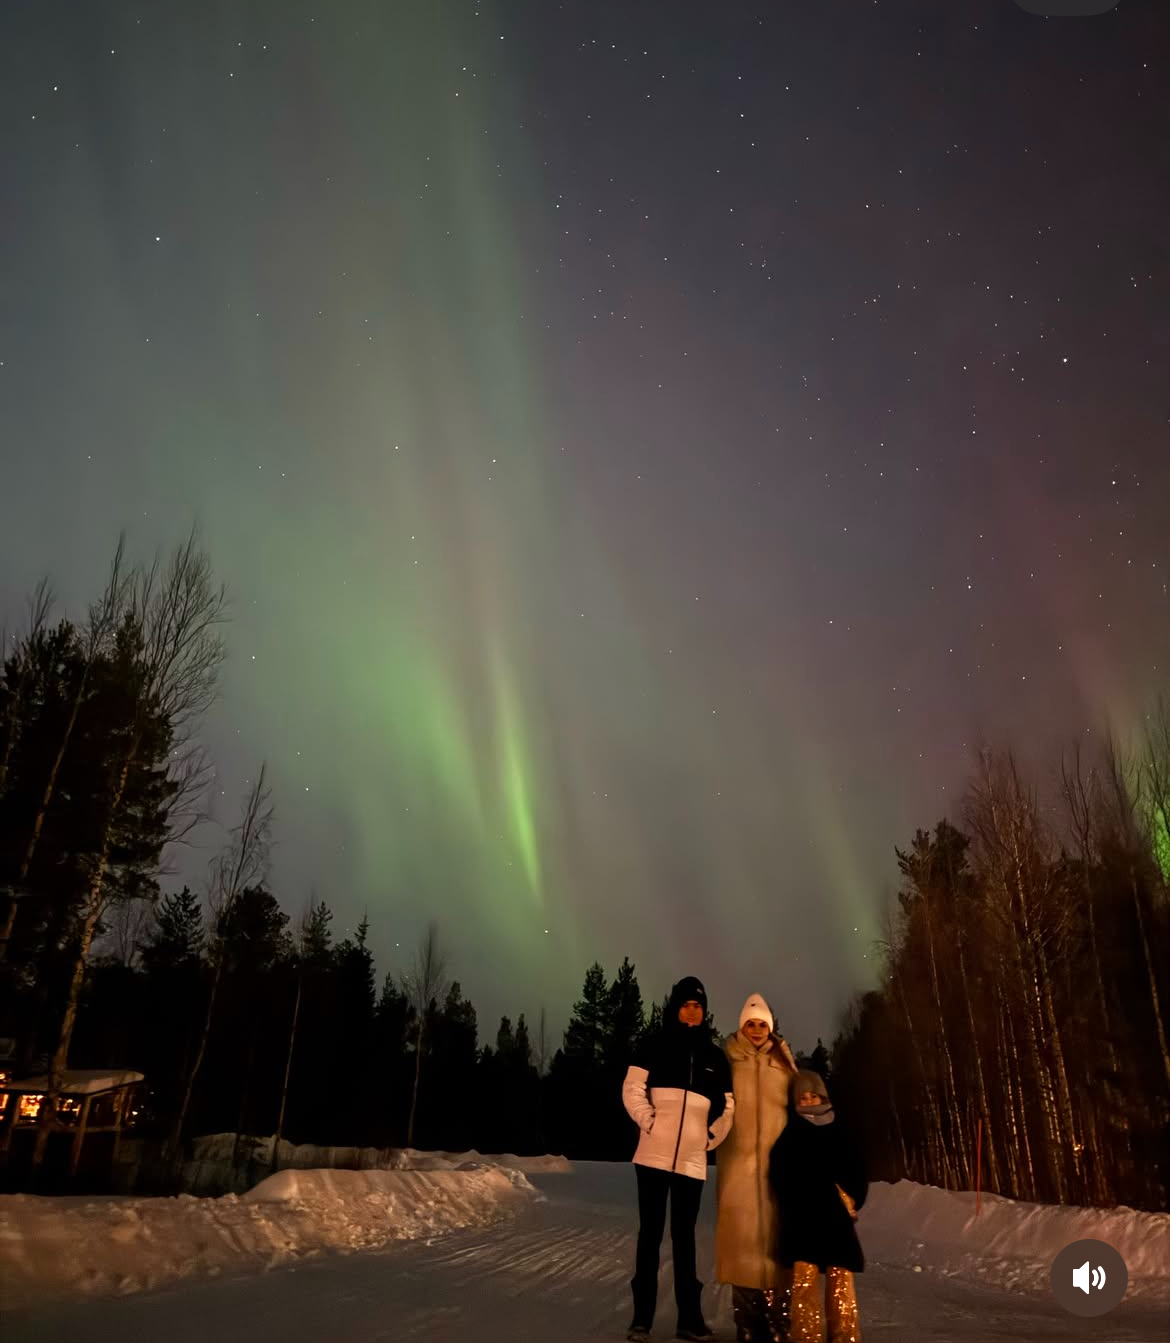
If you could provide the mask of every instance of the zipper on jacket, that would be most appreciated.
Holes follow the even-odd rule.
[[[677,1173],[677,1162],[681,1145],[681,1139],[685,1122],[685,1108],[690,1090],[693,1085],[694,1064],[693,1049],[690,1054],[688,1077],[688,1086],[684,1088],[679,1128],[671,1170],[672,1173]]]

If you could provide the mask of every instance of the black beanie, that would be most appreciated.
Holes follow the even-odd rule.
[[[672,1020],[676,1018],[679,1009],[688,1001],[697,1001],[702,1005],[705,1020],[708,1014],[708,1004],[706,992],[703,984],[696,976],[686,976],[673,986],[670,997],[670,1012]]]

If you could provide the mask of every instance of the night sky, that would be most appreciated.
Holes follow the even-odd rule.
[[[0,298],[0,613],[19,620],[25,593],[47,572],[71,613],[95,593],[120,528],[143,557],[198,528],[232,594],[229,658],[205,736],[217,763],[216,816],[229,824],[261,760],[269,761],[277,816],[273,887],[294,917],[316,887],[343,934],[368,908],[379,970],[400,969],[432,912],[485,1026],[502,1011],[563,1021],[589,962],[633,958],[648,996],[686,972],[702,975],[725,1025],[752,989],[772,996],[784,1031],[807,1046],[867,979],[896,878],[893,847],[958,807],[976,745],[1010,743],[1047,778],[1063,743],[1137,731],[1170,669],[1170,313],[1165,222],[1170,216],[1170,6],[1125,1],[1103,18],[1038,19],[1005,0],[918,3],[354,0],[157,3],[6,1],[0,13],[3,283]],[[208,826],[178,873],[199,880],[223,832]]]

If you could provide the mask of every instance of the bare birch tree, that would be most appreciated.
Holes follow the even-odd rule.
[[[407,1132],[407,1147],[413,1146],[427,1020],[431,1004],[444,996],[448,986],[446,975],[446,956],[441,946],[437,924],[431,922],[415,954],[411,968],[402,980],[402,989],[415,1014],[415,1064]]]
[[[1023,1012],[1025,1035],[1037,1084],[1045,1131],[1045,1159],[1058,1199],[1068,1202],[1065,1150],[1069,1153],[1076,1184],[1083,1184],[1083,1144],[1074,1112],[1059,1023],[1053,1006],[1049,946],[1061,933],[1068,906],[1057,888],[1051,839],[1042,821],[1034,792],[1026,787],[1011,754],[982,753],[977,778],[970,792],[967,811],[976,841],[975,850],[991,895],[998,903]]]
[[[250,785],[243,803],[241,816],[226,846],[211,864],[208,897],[211,915],[208,947],[209,975],[208,995],[199,1035],[166,1146],[166,1160],[171,1163],[178,1158],[193,1093],[205,1056],[225,966],[224,929],[242,892],[262,881],[267,874],[270,860],[273,811],[266,775],[266,765],[262,765],[257,777]]]
[[[133,650],[134,691],[131,712],[115,756],[103,828],[88,862],[88,880],[80,902],[76,942],[63,1015],[49,1066],[46,1096],[41,1106],[33,1163],[34,1172],[41,1167],[68,1057],[90,948],[109,895],[107,876],[116,834],[124,820],[123,807],[134,771],[150,764],[142,754],[148,731],[164,723],[175,741],[189,741],[195,725],[213,700],[223,647],[218,628],[224,616],[225,590],[214,583],[209,559],[192,534],[175,552],[162,572],[157,563],[134,576],[125,599],[110,602],[117,628]],[[119,545],[118,560],[106,594],[121,593]]]

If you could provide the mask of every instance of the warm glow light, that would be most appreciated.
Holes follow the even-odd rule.
[[[20,1097],[17,1115],[18,1121],[34,1120],[38,1117],[41,1105],[44,1098],[42,1094],[28,1094]]]

